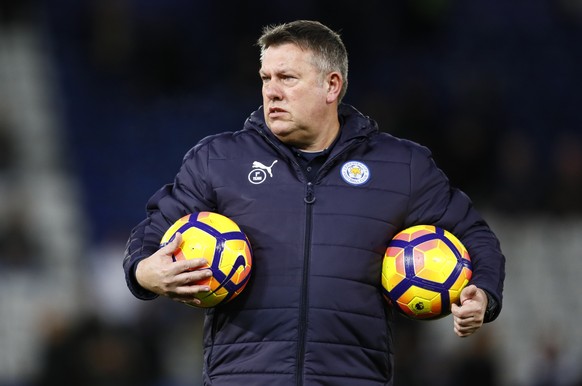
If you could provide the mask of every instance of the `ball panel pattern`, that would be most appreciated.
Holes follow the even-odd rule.
[[[208,269],[212,270],[212,276],[195,284],[210,286],[211,291],[197,294],[196,297],[202,301],[201,307],[208,308],[233,299],[241,293],[247,284],[252,270],[252,250],[248,239],[235,222],[228,218],[219,214],[211,212],[201,212],[187,215],[176,221],[167,231],[160,242],[162,247],[173,240],[177,232],[182,233],[182,242],[173,255],[174,261],[198,258],[205,258],[209,264],[199,269]]]
[[[472,274],[472,267],[469,255],[462,243],[448,231],[431,225],[418,225],[407,229],[397,234],[389,244],[384,257],[382,275],[382,285],[385,298],[399,311],[410,318],[419,319],[434,319],[449,315],[451,304],[458,301],[461,291],[468,283]]]

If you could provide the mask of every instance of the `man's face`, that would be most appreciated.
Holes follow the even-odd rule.
[[[269,128],[281,141],[303,149],[308,148],[318,139],[322,124],[330,110],[330,104],[328,103],[327,82],[313,63],[311,51],[305,51],[292,43],[268,47],[264,52],[261,68],[259,72],[262,80],[262,92],[265,120]]]

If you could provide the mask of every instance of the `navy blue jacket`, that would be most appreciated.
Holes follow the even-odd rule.
[[[347,385],[391,385],[393,374],[390,311],[381,293],[381,263],[388,241],[400,230],[416,224],[436,224],[456,234],[468,249],[474,264],[473,284],[488,291],[501,305],[504,274],[504,259],[495,236],[464,194],[450,186],[447,178],[435,165],[428,150],[414,143],[378,131],[377,124],[348,105],[341,105],[339,111],[342,126],[340,136],[312,184],[308,182],[292,151],[274,137],[264,123],[262,108],[250,115],[241,131],[216,135],[204,139],[188,152],[174,182],[158,191],[147,204],[148,217],[131,232],[124,264],[129,289],[139,298],[150,299],[156,297],[135,283],[135,263],[157,251],[162,234],[179,217],[194,211],[216,211],[233,219],[249,237],[254,253],[254,263],[252,277],[243,294],[231,302],[207,311],[204,330],[204,379],[206,385]]]

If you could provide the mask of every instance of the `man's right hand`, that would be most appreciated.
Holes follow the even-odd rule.
[[[198,282],[211,276],[211,269],[205,269],[207,266],[207,261],[202,258],[174,261],[173,254],[178,248],[182,240],[182,236],[179,232],[175,237],[173,241],[164,246],[151,256],[140,261],[137,266],[135,273],[137,282],[144,288],[159,295],[166,296],[174,300],[195,306],[200,304],[200,300],[194,297],[197,293],[211,291],[207,285],[197,285]]]

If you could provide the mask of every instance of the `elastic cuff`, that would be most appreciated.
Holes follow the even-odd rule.
[[[143,300],[152,300],[158,297],[158,295],[152,292],[141,287],[137,281],[135,272],[138,264],[141,260],[136,260],[130,267],[126,276],[126,282],[129,289],[132,294],[137,298]]]

